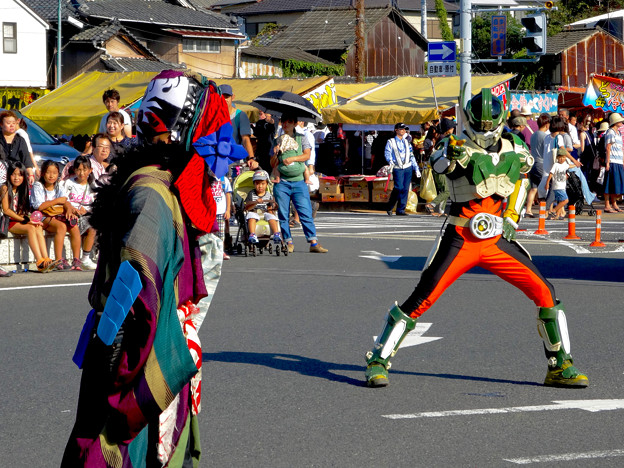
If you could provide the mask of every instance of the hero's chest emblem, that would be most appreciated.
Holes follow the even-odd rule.
[[[519,179],[522,165],[519,154],[514,152],[501,153],[498,161],[494,162],[492,156],[487,154],[472,154],[468,165],[470,174],[478,196],[484,198],[496,194],[503,197],[506,197],[513,193],[516,181]]]

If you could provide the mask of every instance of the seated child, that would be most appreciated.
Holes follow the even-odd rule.
[[[258,243],[258,239],[255,233],[257,221],[260,219],[260,213],[262,213],[266,221],[268,221],[274,243],[277,244],[281,243],[281,235],[279,231],[278,217],[275,213],[277,212],[277,205],[272,196],[267,190],[268,182],[268,175],[263,169],[255,172],[252,179],[255,188],[249,192],[245,202],[245,211],[247,211],[246,219],[248,224],[249,234],[249,242],[253,244]]]
[[[546,184],[546,190],[548,191],[551,182],[557,204],[555,211],[557,218],[555,219],[563,220],[565,217],[565,208],[568,202],[568,197],[566,191],[566,182],[568,177],[567,172],[571,165],[566,160],[568,153],[565,148],[559,148],[556,157],[556,162],[553,166],[548,176]]]

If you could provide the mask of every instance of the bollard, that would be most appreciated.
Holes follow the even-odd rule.
[[[564,239],[573,240],[580,240],[580,237],[576,235],[575,230],[575,205],[569,205],[568,210],[569,210],[568,215],[568,235],[564,237]]]
[[[535,231],[534,234],[541,235],[548,235],[548,230],[547,232],[545,228],[546,214],[546,203],[544,202],[540,202],[539,213],[539,217],[538,230]]]
[[[590,244],[591,247],[605,247],[605,244],[601,242],[601,218],[602,210],[596,210],[596,226],[595,241]]]

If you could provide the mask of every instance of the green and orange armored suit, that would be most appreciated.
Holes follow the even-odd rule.
[[[391,358],[397,351],[404,337],[415,327],[417,318],[430,308],[446,289],[461,275],[475,266],[485,268],[523,291],[538,307],[537,320],[539,333],[543,340],[548,363],[548,369],[544,384],[552,386],[586,387],[589,380],[572,365],[569,336],[563,305],[556,297],[553,286],[543,276],[532,262],[529,254],[515,239],[517,224],[526,196],[529,182],[527,175],[533,164],[533,159],[524,143],[513,134],[502,134],[505,112],[501,101],[492,95],[490,89],[484,89],[469,101],[463,115],[465,126],[462,140],[456,140],[452,135],[439,143],[431,157],[433,171],[446,175],[452,203],[447,227],[438,239],[428,259],[418,284],[410,296],[399,307],[397,303],[389,310],[384,328],[367,356],[366,378],[369,387],[387,386]]]

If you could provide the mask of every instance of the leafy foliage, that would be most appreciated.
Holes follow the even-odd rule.
[[[280,26],[275,23],[267,23],[257,34],[252,41],[252,45],[257,46],[262,45],[263,41],[270,41],[276,33],[280,31]]]
[[[324,76],[339,76],[344,75],[344,65],[327,65],[297,60],[287,60],[282,61],[283,77],[301,77]]]
[[[443,0],[435,0],[435,4],[436,12],[439,22],[441,34],[444,41],[453,41],[454,39],[453,34],[448,24],[447,19],[448,15],[443,3]]]

